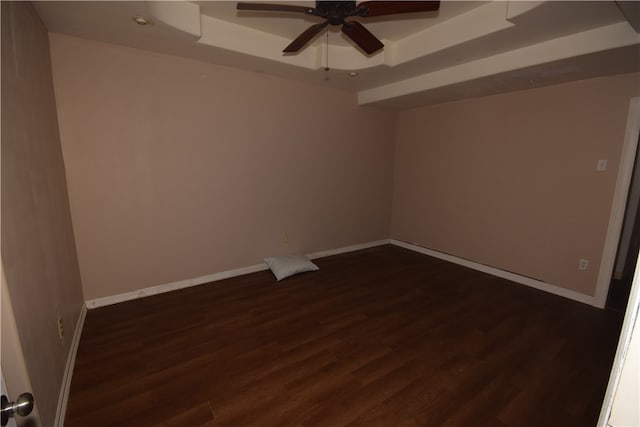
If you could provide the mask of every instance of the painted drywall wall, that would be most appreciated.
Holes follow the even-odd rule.
[[[185,59],[51,33],[52,63],[68,188],[85,298],[89,300],[261,263],[265,256],[296,252],[306,253],[388,238],[390,219],[395,112],[357,105],[355,94]]]
[[[403,111],[398,116],[396,139],[394,186],[391,236],[395,238],[529,277],[588,295],[594,295],[597,276],[607,228],[625,128],[629,99],[640,92],[640,75],[633,74],[607,77]],[[606,158],[608,167],[607,172],[596,172],[596,163]],[[590,261],[587,271],[577,270],[581,257]]]
[[[63,376],[78,317],[83,306],[83,298],[67,195],[64,167],[59,138],[50,62],[48,34],[31,4],[26,2],[2,2],[2,72],[1,189],[1,252],[8,291],[26,364],[43,426],[53,426]],[[58,338],[57,318],[62,316],[65,333],[63,339]]]

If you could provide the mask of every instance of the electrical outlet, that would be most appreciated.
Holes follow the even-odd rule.
[[[282,244],[288,244],[289,242],[288,234],[284,234],[282,237]]]
[[[578,269],[581,270],[586,270],[588,269],[588,265],[589,261],[586,259],[581,259],[579,260]]]
[[[61,317],[59,317],[57,321],[57,326],[58,330],[59,338],[62,339],[64,335],[64,329],[63,322]]]

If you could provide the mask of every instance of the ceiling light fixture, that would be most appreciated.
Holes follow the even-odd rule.
[[[133,16],[132,19],[136,24],[143,26],[149,25],[151,24],[151,20],[150,19],[143,16],[135,15],[137,16]]]
[[[351,77],[355,77],[358,76],[359,73],[354,71],[350,72],[347,74]]]

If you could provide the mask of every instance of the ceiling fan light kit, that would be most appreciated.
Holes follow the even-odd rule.
[[[439,10],[440,1],[367,1],[356,4],[356,1],[316,1],[316,8],[291,5],[264,3],[255,3],[237,2],[237,9],[243,11],[261,11],[301,13],[311,16],[315,16],[325,20],[321,23],[312,25],[286,47],[282,52],[291,54],[299,52],[313,39],[329,25],[341,26],[341,31],[363,51],[368,55],[375,53],[382,49],[384,45],[379,39],[365,28],[360,22],[353,20],[347,20],[347,18],[360,17],[365,18],[369,17],[431,11]]]

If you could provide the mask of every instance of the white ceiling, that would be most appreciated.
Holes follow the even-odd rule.
[[[320,21],[307,15],[266,12],[237,12],[235,2],[219,1],[131,2],[127,1],[83,2],[34,1],[37,11],[50,31],[165,53],[190,57],[214,63],[355,91],[360,103],[402,108],[539,86],[604,75],[640,71],[640,37],[633,27],[640,28],[637,19],[640,2],[626,2],[622,10],[614,1],[485,1],[469,2],[443,0],[439,11],[372,18],[358,19],[385,44],[385,49],[368,57],[344,37],[338,27],[331,27],[296,55],[283,55],[282,49],[309,26]],[[131,18],[136,15],[150,18],[153,25],[139,26]],[[315,2],[283,1],[278,3],[314,6]],[[349,71],[359,72],[357,77],[349,77]],[[327,61],[331,71],[324,71]]]

